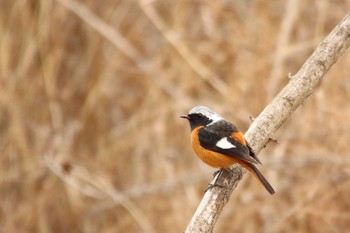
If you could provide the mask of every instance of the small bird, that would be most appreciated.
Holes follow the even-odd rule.
[[[236,163],[238,163],[249,171],[263,184],[267,191],[271,194],[275,193],[274,189],[260,172],[254,164],[261,164],[260,160],[258,159],[253,150],[245,139],[243,133],[239,131],[235,125],[231,123],[209,108],[204,106],[196,106],[190,110],[188,114],[179,117],[189,120],[191,131],[191,142],[193,150],[202,161],[211,166],[216,168],[225,169]]]

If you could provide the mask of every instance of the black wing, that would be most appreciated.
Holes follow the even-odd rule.
[[[254,163],[256,164],[261,162],[259,161],[250,147],[243,144],[238,141],[231,136],[233,131],[234,132],[238,130],[230,123],[228,121],[225,127],[227,128],[220,128],[220,134],[215,131],[210,129],[210,127],[203,128],[199,131],[199,135],[198,135],[201,146],[205,148],[234,158],[242,160],[249,163]],[[217,142],[226,137],[228,142],[234,146],[231,148],[222,148],[217,146]]]
[[[246,144],[249,150],[249,152],[250,156],[254,158],[259,164],[263,164],[261,162],[256,155],[254,151],[251,147],[247,141],[246,140]]]

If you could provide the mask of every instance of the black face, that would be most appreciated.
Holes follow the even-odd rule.
[[[190,114],[180,117],[188,119],[190,123],[191,131],[195,129],[196,127],[201,126],[205,126],[211,123],[213,120],[210,119],[202,114],[198,113],[200,114],[195,113],[197,114]]]

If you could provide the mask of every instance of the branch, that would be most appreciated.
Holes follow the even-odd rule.
[[[330,68],[346,50],[350,44],[350,14],[348,14],[319,45],[314,52],[304,64],[296,75],[290,77],[290,81],[285,87],[272,101],[254,121],[244,136],[257,154],[265,147],[270,137],[286,120],[307,98],[321,81],[323,77]],[[231,194],[243,176],[245,171],[240,165],[234,165],[231,171],[226,171],[219,177],[214,177],[213,181],[217,179],[217,183],[224,187],[215,187],[207,191],[185,231],[186,233],[195,232],[212,232],[215,224],[224,206],[228,201]]]

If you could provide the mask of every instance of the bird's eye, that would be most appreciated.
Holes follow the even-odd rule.
[[[199,113],[195,113],[197,114],[191,114],[189,115],[190,119],[194,120],[198,120],[202,118],[203,118],[203,114]]]

